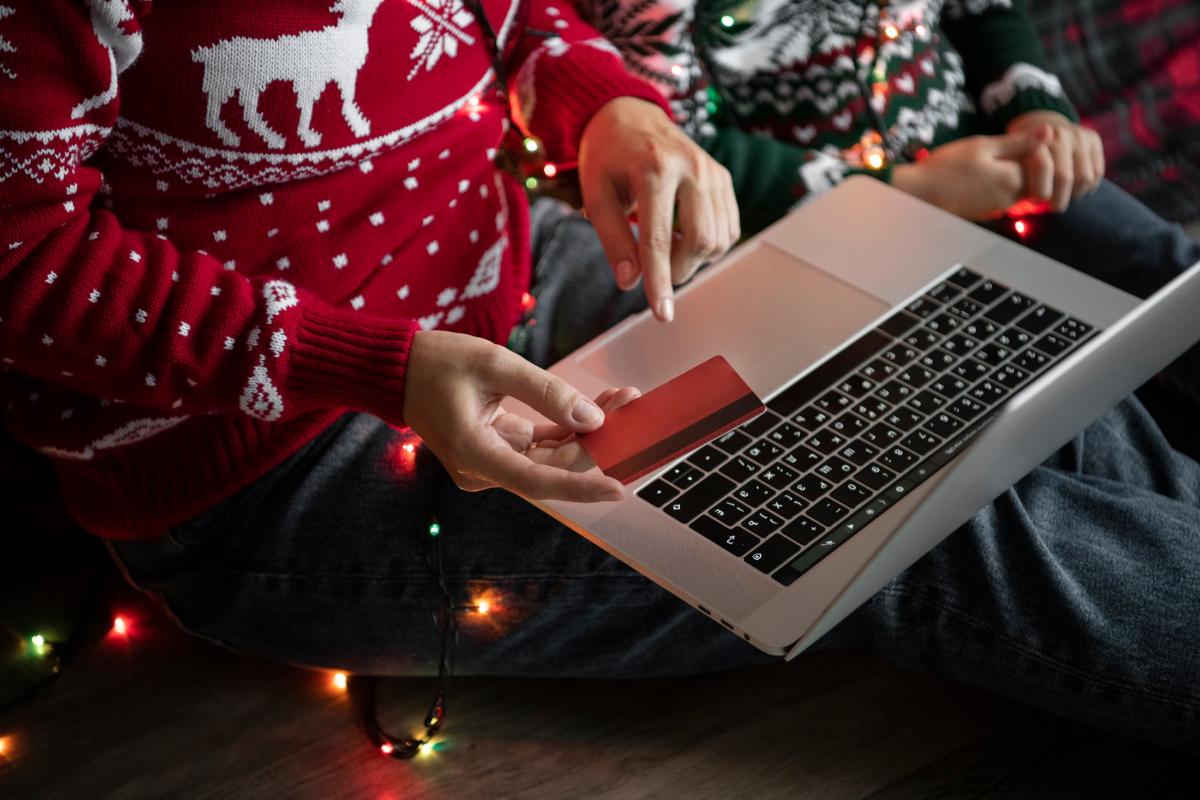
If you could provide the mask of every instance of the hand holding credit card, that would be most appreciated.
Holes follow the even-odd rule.
[[[762,413],[766,407],[724,357],[715,356],[615,410],[607,414],[603,426],[596,431],[578,436],[578,442],[606,475],[628,484]]]

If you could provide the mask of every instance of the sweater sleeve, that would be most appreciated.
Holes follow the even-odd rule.
[[[137,18],[126,1],[86,6],[83,0],[10,0],[0,7],[0,288],[0,353],[4,367],[98,397],[118,400],[167,413],[233,412],[273,422],[322,408],[356,408],[399,423],[408,350],[416,326],[414,322],[364,318],[326,304],[284,280],[252,279],[227,270],[203,251],[183,251],[163,236],[126,228],[103,204],[101,173],[89,160],[105,143],[117,119],[120,97],[118,75],[135,60],[142,46]]]
[[[671,117],[670,107],[657,89],[627,72],[618,50],[580,18],[571,0],[528,0],[528,21],[509,56],[509,89],[516,121],[525,133],[540,139],[547,160],[569,167],[577,161],[579,141],[588,121],[607,102],[621,96],[635,97],[657,104]]]
[[[847,160],[823,151],[792,144],[761,134],[749,133],[732,126],[717,127],[715,135],[701,140],[703,148],[730,172],[739,206],[743,233],[747,236],[754,234],[781,218],[793,207],[836,185],[852,174],[867,174],[885,181],[890,181],[890,169],[872,170],[850,164]]]
[[[943,10],[942,29],[963,59],[967,87],[986,117],[1000,130],[1020,114],[1035,110],[1053,110],[1075,121],[1079,120],[1057,77],[1048,71],[1044,52],[1028,12],[1025,0],[947,0]]]

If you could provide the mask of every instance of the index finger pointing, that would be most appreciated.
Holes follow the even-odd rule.
[[[646,295],[651,308],[658,319],[665,322],[672,321],[674,312],[671,278],[672,220],[678,177],[646,176],[638,182],[636,188],[639,230],[638,242],[639,256]]]

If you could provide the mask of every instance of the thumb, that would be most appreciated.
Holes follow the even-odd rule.
[[[1026,131],[1018,131],[994,137],[993,142],[992,155],[996,158],[1019,161],[1030,155],[1039,147],[1049,141],[1053,134],[1053,128],[1048,125],[1041,125]]]
[[[524,403],[553,422],[575,432],[587,432],[600,427],[604,420],[603,410],[564,380],[536,366],[507,349],[497,346],[497,356],[490,366],[490,388],[497,393],[510,396]]]
[[[607,258],[613,269],[618,286],[625,291],[633,288],[640,273],[637,256],[637,243],[633,236],[625,206],[615,185],[609,180],[603,179],[595,187],[586,201],[587,214],[597,233]]]

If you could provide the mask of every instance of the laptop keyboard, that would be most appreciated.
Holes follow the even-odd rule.
[[[787,586],[942,467],[948,464],[1014,393],[1094,334],[1093,327],[965,268],[959,268],[938,285],[893,314],[777,395],[762,415],[701,448],[638,491],[638,496],[750,565]]]

